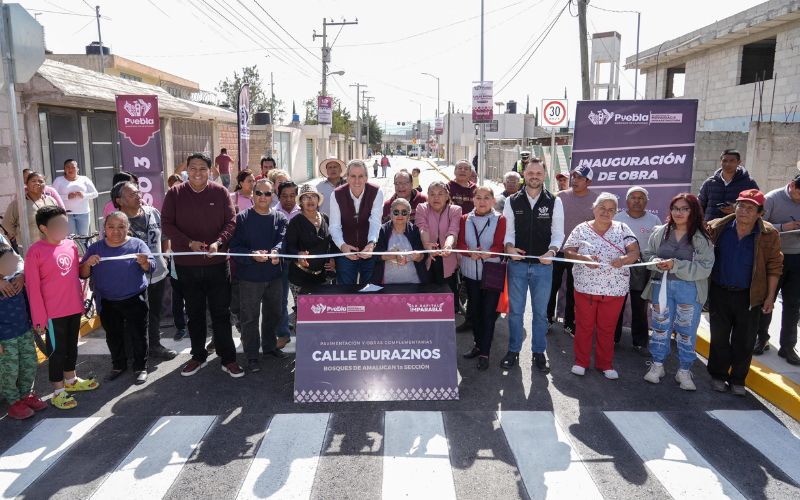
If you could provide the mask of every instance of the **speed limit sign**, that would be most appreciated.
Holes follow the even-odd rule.
[[[567,99],[546,99],[542,101],[543,117],[543,121],[542,125],[554,127],[564,127],[568,125]]]

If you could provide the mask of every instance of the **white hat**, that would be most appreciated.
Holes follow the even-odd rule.
[[[647,199],[649,200],[649,194],[647,190],[643,187],[639,186],[633,186],[627,190],[626,199],[632,194],[636,192],[640,192],[644,194]]]

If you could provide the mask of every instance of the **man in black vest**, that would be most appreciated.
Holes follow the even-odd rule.
[[[368,182],[368,170],[365,163],[359,159],[349,161],[346,170],[347,184],[340,186],[334,190],[330,205],[330,220],[329,227],[332,239],[338,248],[344,253],[358,252],[356,254],[336,258],[337,284],[368,283],[372,275],[374,261],[371,253],[377,241],[380,228],[383,205],[383,194],[379,187]]]
[[[532,307],[531,335],[534,366],[540,371],[545,373],[550,370],[545,354],[548,325],[546,309],[548,304],[552,278],[551,258],[555,256],[564,239],[564,216],[561,200],[544,188],[547,167],[539,158],[532,158],[524,167],[525,188],[511,196],[506,202],[503,214],[506,220],[505,249],[507,253],[516,255],[508,265],[509,315],[509,343],[508,352],[501,362],[501,366],[507,369],[517,365],[524,337],[523,322],[527,295],[530,288]],[[526,259],[522,256],[537,257]]]

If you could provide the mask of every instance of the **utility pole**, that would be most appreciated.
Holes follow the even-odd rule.
[[[447,121],[447,156],[446,161],[448,165],[451,160],[451,155],[450,151],[451,143],[450,137],[451,121],[451,104],[448,100]]]
[[[579,29],[579,39],[581,67],[582,91],[582,100],[589,100],[591,94],[589,74],[588,46],[587,23],[587,5],[590,0],[577,0],[578,9]]]
[[[640,30],[641,12],[637,12],[637,32],[635,64],[634,94],[634,100],[638,100],[638,89],[639,67],[639,52]]]
[[[98,39],[100,46],[100,72],[104,74],[104,51],[102,39],[100,20],[101,18],[100,11],[100,7],[99,5],[95,7],[97,28],[98,34]]]
[[[318,38],[322,38],[323,44],[321,49],[322,55],[322,82],[321,80],[322,89],[321,96],[327,96],[327,87],[328,65],[331,60],[331,47],[328,47],[327,42],[327,26],[335,26],[358,25],[357,17],[355,21],[349,22],[343,19],[342,22],[334,22],[333,19],[327,21],[323,17],[323,35],[318,35],[315,29],[313,32],[312,41],[314,41]]]
[[[356,121],[355,142],[356,151],[354,155],[354,159],[360,157],[361,152],[360,141],[360,127],[361,129],[360,117],[361,105],[360,107],[361,91],[361,87],[368,87],[364,84],[357,83],[355,84],[351,84],[350,87],[356,87],[356,100],[355,100],[357,108],[356,111]]]
[[[371,120],[370,116],[369,107],[369,102],[375,100],[376,97],[366,96],[367,91],[362,91],[363,98],[365,102],[366,112],[366,140],[367,150],[369,150],[370,144],[370,124]]]
[[[485,140],[486,136],[485,131],[485,123],[479,123],[479,132],[478,163],[478,179],[479,185],[484,185],[485,177]],[[480,56],[480,80],[482,84],[484,80],[484,0],[481,0],[481,11]]]

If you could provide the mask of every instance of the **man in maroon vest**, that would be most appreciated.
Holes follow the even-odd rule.
[[[343,253],[358,252],[357,254],[336,258],[337,283],[342,284],[368,283],[371,277],[374,263],[371,253],[377,241],[381,223],[383,200],[383,194],[378,186],[368,183],[368,171],[365,163],[359,159],[354,159],[348,163],[345,174],[347,183],[335,189],[330,204],[330,233],[335,244]]]

